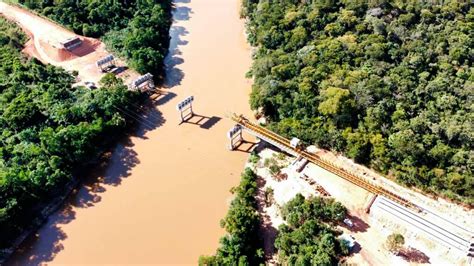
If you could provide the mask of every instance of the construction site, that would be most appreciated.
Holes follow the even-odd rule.
[[[261,162],[257,170],[258,175],[265,177],[265,186],[273,189],[276,203],[280,206],[294,197],[298,192],[306,196],[317,195],[325,197],[330,196],[344,204],[350,212],[350,218],[355,225],[340,228],[354,237],[361,249],[348,258],[348,262],[363,265],[381,265],[390,260],[392,264],[405,262],[419,264],[430,263],[437,264],[472,265],[474,238],[474,229],[472,225],[473,211],[442,200],[436,200],[415,192],[406,193],[408,190],[359,165],[346,163],[347,159],[335,158],[334,155],[313,146],[306,148],[296,139],[289,140],[251,121],[244,116],[233,114],[231,118],[237,124],[228,133],[231,150],[239,149],[240,143],[246,143],[241,132],[246,131],[271,147],[260,152],[261,160],[277,156],[275,150],[287,155],[281,171],[285,176],[284,181],[271,175]],[[399,257],[392,256],[383,251],[384,241],[391,232],[401,232],[407,239],[407,248]],[[271,206],[265,209],[268,226],[276,227],[283,222],[277,211],[278,206]]]
[[[24,31],[28,35],[29,39],[22,52],[37,59],[46,64],[51,64],[63,68],[71,73],[76,72],[78,73],[75,86],[93,84],[97,84],[105,73],[112,73],[123,80],[124,84],[128,84],[130,89],[153,90],[154,86],[151,75],[140,76],[136,71],[128,68],[124,60],[117,58],[106,49],[105,44],[99,40],[78,35],[70,31],[43,17],[31,14],[25,14],[24,10],[18,7],[9,5],[0,1],[0,13],[8,19],[17,23]]]
[[[277,134],[241,115],[233,115],[222,123],[217,123],[222,119],[212,114],[221,114],[230,109],[249,114],[247,99],[251,83],[247,80],[233,80],[216,74],[208,80],[199,79],[207,72],[198,62],[205,60],[221,61],[221,56],[228,53],[225,49],[209,58],[203,56],[202,47],[208,47],[207,43],[196,41],[200,45],[183,47],[185,53],[193,51],[193,60],[186,61],[183,67],[188,73],[182,84],[178,80],[173,86],[179,89],[179,94],[196,95],[202,100],[199,113],[194,113],[190,104],[194,99],[193,95],[179,103],[172,92],[157,102],[162,113],[156,111],[154,119],[159,120],[159,129],[145,120],[143,127],[149,130],[148,134],[129,140],[136,151],[132,152],[124,145],[119,147],[112,157],[111,166],[105,175],[122,171],[123,153],[135,153],[136,167],[132,170],[127,168],[124,176],[139,176],[144,178],[124,180],[130,187],[107,186],[109,196],[93,210],[79,209],[75,224],[61,224],[61,212],[54,216],[46,227],[38,235],[48,235],[58,224],[70,235],[69,239],[64,238],[58,243],[85,249],[84,253],[74,253],[69,248],[54,262],[65,263],[110,262],[111,257],[122,262],[149,262],[157,253],[153,246],[162,253],[162,262],[171,263],[179,254],[171,252],[182,248],[181,241],[173,241],[177,235],[198,237],[191,239],[185,255],[187,259],[216,248],[211,244],[223,231],[216,227],[227,206],[223,199],[229,199],[228,192],[202,193],[208,186],[219,184],[221,190],[235,184],[241,165],[255,146],[261,159],[256,164],[246,163],[267,181],[263,188],[270,187],[274,190],[275,204],[262,209],[268,226],[276,228],[283,222],[277,208],[297,195],[332,197],[347,207],[354,226],[341,225],[340,229],[353,236],[360,248],[347,258],[347,262],[362,265],[407,264],[473,265],[474,249],[474,211],[441,199],[435,199],[401,186],[377,173],[342,156],[312,146],[304,147],[298,139],[288,139]],[[51,64],[78,73],[75,85],[97,84],[106,73],[112,73],[123,80],[130,89],[145,92],[155,90],[153,76],[148,73],[141,75],[128,67],[124,61],[108,51],[100,40],[77,35],[42,17],[28,13],[20,8],[0,2],[0,14],[20,25],[30,38],[22,52],[47,64]],[[386,236],[393,232],[399,232],[405,235],[407,248],[405,259],[389,254],[383,247]],[[282,153],[280,177],[276,179],[263,165],[263,159],[277,157]],[[92,236],[100,234],[103,240],[116,248],[107,254],[105,245],[97,248],[90,246],[85,230]],[[19,265],[40,253],[45,244],[40,241],[26,248]],[[236,76],[246,72],[251,57],[235,56],[241,60],[241,67],[226,71]],[[127,254],[131,247],[119,246],[133,238],[135,243],[147,243],[146,247],[135,250],[130,258]],[[176,169],[180,169],[192,179],[188,185],[175,178]],[[114,232],[134,223],[140,223],[140,228],[133,227],[118,238]],[[80,195],[89,193],[97,188],[84,186],[77,194],[79,198],[70,201],[81,201]],[[220,39],[242,44],[246,39],[236,33],[236,41],[225,35]],[[210,161],[222,160],[223,156],[228,159],[211,169],[203,168]],[[197,26],[201,32],[208,27],[207,18],[203,16]],[[179,39],[188,34],[180,32],[174,39],[175,50],[184,41]],[[269,234],[265,251],[271,254],[273,236]],[[122,207],[114,203],[118,201],[130,208],[130,214],[123,214]],[[250,50],[239,46],[237,55],[250,55]],[[238,32],[243,33],[243,27],[238,20],[232,22]],[[156,156],[156,150],[171,151],[163,158]],[[259,146],[243,138],[251,136],[260,140]],[[187,219],[176,218],[176,210],[186,213]],[[216,52],[221,45],[219,39],[209,49]],[[150,203],[143,205],[138,200],[144,196]],[[110,229],[111,220],[123,223]],[[206,10],[206,5],[195,4],[195,9]],[[190,201],[196,206],[193,211],[186,208]],[[219,90],[222,84],[228,86],[230,92]],[[215,73],[221,73],[223,67],[216,64]],[[162,179],[156,179],[156,169],[160,169]],[[156,220],[163,221],[164,226],[156,228]],[[185,112],[191,107],[191,118],[186,118]],[[201,210],[209,212],[211,217],[200,214]],[[164,214],[153,213],[157,209],[162,209]],[[152,239],[139,239],[153,234]],[[234,98],[245,99],[236,104]],[[206,242],[206,250],[198,249]],[[171,208],[164,203],[175,202]],[[178,228],[169,233],[166,228]],[[192,117],[200,119],[196,122],[191,121]],[[170,56],[182,55],[180,51]],[[173,180],[179,184],[169,182],[163,180]],[[223,20],[230,15],[222,14]],[[190,162],[183,167],[182,161]],[[241,87],[248,88],[239,93]],[[180,113],[176,115],[175,105]],[[136,193],[130,198],[129,192]],[[209,89],[209,84],[217,84]],[[226,136],[228,144],[225,150]],[[97,221],[93,226],[91,220]]]

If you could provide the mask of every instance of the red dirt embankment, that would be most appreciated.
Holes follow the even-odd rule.
[[[86,81],[98,82],[104,74],[95,67],[96,61],[110,53],[105,49],[105,45],[99,40],[78,35],[47,19],[31,13],[26,10],[0,2],[0,14],[10,20],[15,22],[23,29],[30,39],[26,44],[23,52],[38,59],[46,64],[50,64],[61,67],[69,71],[78,71],[79,75],[79,80]],[[82,41],[82,45],[70,51],[62,47],[61,42],[73,37],[79,37]],[[121,74],[126,84],[132,79],[138,76],[137,72],[131,70],[127,70]],[[125,62],[119,60],[119,65],[125,65]]]

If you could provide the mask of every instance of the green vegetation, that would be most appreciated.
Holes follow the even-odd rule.
[[[258,162],[260,159],[260,157],[256,151],[252,151],[249,158],[249,162],[253,164],[259,163]]]
[[[346,211],[345,207],[331,199],[326,199],[317,197],[306,199],[299,193],[296,197],[283,206],[282,211],[282,216],[287,224],[280,225],[278,235],[275,241],[275,246],[278,251],[279,262],[284,265],[337,265],[338,259],[343,255],[348,255],[348,250],[345,244],[336,238],[338,233],[335,230],[334,224],[343,220],[346,215]]]
[[[355,1],[339,0],[294,1],[244,0],[242,13],[248,20],[249,40],[257,49],[251,73],[255,80],[251,97],[252,109],[260,109],[271,122],[270,128],[289,137],[297,137],[308,143],[315,143],[321,147],[343,152],[348,156],[409,186],[413,186],[472,204],[474,203],[473,176],[473,136],[474,112],[472,102],[474,87],[474,69],[472,65],[474,58],[474,9],[469,1],[444,1],[442,6],[432,1]]]
[[[347,255],[349,251],[345,243],[337,238],[340,233],[335,230],[335,225],[344,219],[347,211],[344,206],[332,199],[321,198],[317,197],[306,199],[298,193],[294,198],[281,208],[281,214],[286,223],[279,227],[277,237],[275,241],[275,247],[278,251],[279,262],[283,265],[336,265],[342,255]],[[221,221],[221,225],[226,229],[227,235],[220,240],[221,245],[214,256],[200,256],[198,265],[264,265],[263,246],[261,233],[258,229],[261,222],[258,211],[256,198],[257,192],[257,175],[248,167],[242,175],[241,184],[237,187],[232,189],[235,197],[225,218]],[[274,200],[274,190],[268,187],[264,193],[265,203],[269,206]]]
[[[402,249],[405,242],[404,236],[398,233],[393,233],[387,237],[386,244],[387,247],[389,251],[393,253],[397,253]]]
[[[149,72],[160,77],[163,73],[163,60],[167,52],[169,41],[169,30],[171,23],[171,0],[131,1],[104,1],[92,0],[70,1],[52,1],[21,0],[20,3],[68,27],[78,34],[93,37],[102,37],[109,49],[128,59],[129,65],[141,73]]]
[[[260,222],[260,218],[257,209],[257,203],[255,198],[257,191],[256,174],[250,168],[246,168],[241,177],[241,181],[238,187],[233,188],[232,191],[235,195],[234,199],[225,218],[221,222],[221,226],[227,231],[227,235],[220,240],[220,246],[214,256],[201,256],[199,259],[199,265],[258,265],[263,263],[263,252],[262,243],[258,236],[258,229]]]
[[[50,65],[44,66],[35,59],[27,60],[19,51],[26,38],[15,25],[0,18],[0,205],[0,249],[8,247],[13,239],[40,214],[42,206],[53,198],[64,193],[64,187],[85,166],[96,161],[104,151],[110,147],[131,123],[117,108],[138,112],[136,106],[140,105],[142,98],[138,92],[129,91],[121,82],[112,76],[102,81],[103,89],[90,90],[83,87],[71,88],[74,78],[63,70]]]
[[[273,188],[269,187],[267,187],[264,192],[265,205],[268,207],[272,205],[275,201],[274,196],[274,192]]]

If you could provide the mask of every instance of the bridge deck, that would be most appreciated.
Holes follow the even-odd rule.
[[[310,153],[297,147],[292,147],[289,140],[263,127],[253,123],[243,116],[238,116],[234,114],[232,117],[233,120],[258,137],[293,155],[299,155],[303,157],[324,169],[335,174],[356,185],[372,193],[383,196],[399,204],[420,211],[419,207],[410,202],[404,198],[379,186],[372,183],[356,174],[340,168],[332,163],[321,158],[315,154]]]

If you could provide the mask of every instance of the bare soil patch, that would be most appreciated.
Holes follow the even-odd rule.
[[[26,32],[30,39],[26,44],[23,51],[30,56],[38,59],[46,64],[50,64],[61,67],[69,71],[78,71],[79,85],[83,85],[84,81],[89,81],[97,83],[104,74],[95,67],[95,62],[109,54],[101,40],[80,36],[49,20],[34,14],[26,10],[0,2],[0,14],[10,20],[15,22]],[[70,51],[62,47],[61,42],[73,37],[77,37],[82,40],[82,44],[78,47]],[[120,76],[124,81],[126,85],[133,79],[140,75],[136,72],[127,68]],[[120,66],[126,66],[126,63],[122,60],[117,60]]]

